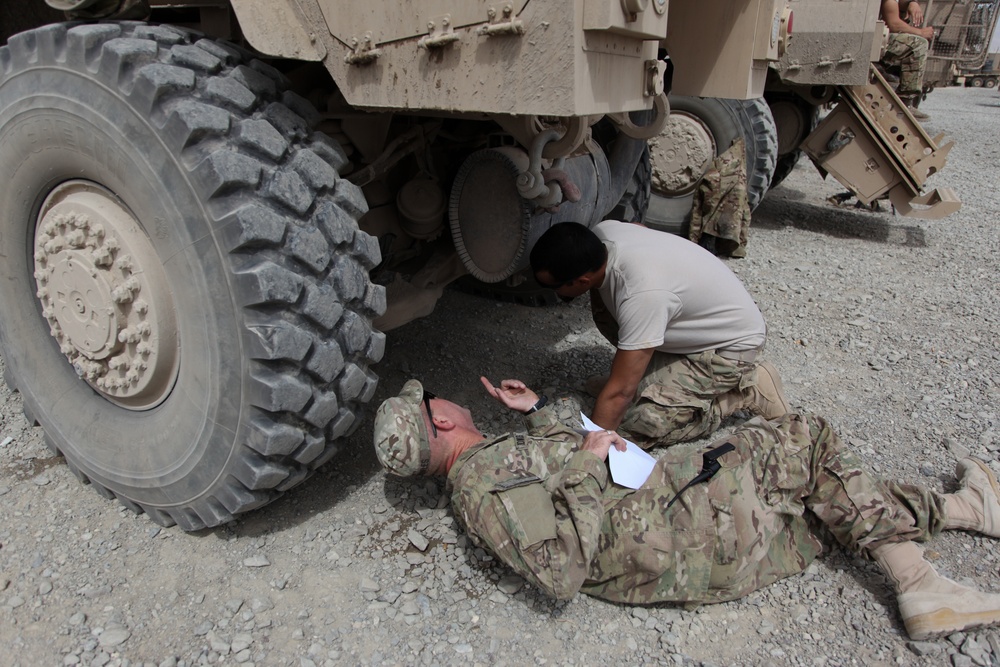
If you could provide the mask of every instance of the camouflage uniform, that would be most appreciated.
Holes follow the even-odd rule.
[[[788,415],[777,421],[751,420],[735,434],[710,446],[732,443],[734,450],[720,457],[721,470],[707,483],[689,487],[669,509],[666,504],[701,470],[700,448],[688,445],[668,449],[641,490],[631,490],[610,483],[607,465],[594,455],[577,449],[583,437],[557,419],[558,402],[529,416],[529,434],[505,436],[473,446],[459,457],[448,474],[454,511],[471,538],[554,598],[569,599],[579,591],[616,602],[649,603],[665,601],[718,602],[740,597],[782,578],[803,571],[822,549],[809,524],[817,517],[841,543],[856,551],[900,541],[928,539],[944,527],[942,495],[919,487],[878,482],[868,474],[821,417]]]
[[[744,390],[755,383],[759,356],[752,362],[738,362],[718,356],[714,350],[685,355],[677,355],[655,350],[637,389],[636,399],[627,409],[618,431],[644,449],[659,445],[666,446],[707,436],[718,429],[724,416],[717,398],[733,389]],[[598,329],[613,345],[617,344],[617,324],[596,289],[590,292],[593,319]]]
[[[748,199],[745,157],[746,149],[742,138],[734,142],[730,148],[716,158],[702,179],[695,194],[688,237],[691,241],[702,244],[720,256],[745,257],[751,219],[751,211]]]
[[[887,48],[881,62],[889,66],[899,66],[901,70],[900,81],[897,88],[898,95],[910,95],[922,92],[922,83],[928,51],[928,40],[918,35],[903,33],[892,33],[889,37]]]

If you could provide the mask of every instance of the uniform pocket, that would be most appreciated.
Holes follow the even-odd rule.
[[[510,519],[510,533],[520,548],[525,549],[544,541],[557,537],[555,509],[551,496],[539,479],[535,478],[531,481],[520,485],[496,491]]]

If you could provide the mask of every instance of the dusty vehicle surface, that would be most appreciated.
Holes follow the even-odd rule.
[[[867,9],[831,41],[829,29],[815,28],[840,56],[834,64],[823,48],[790,62],[791,7],[816,0],[685,3],[662,0],[540,0],[513,2],[278,0],[33,0],[32,10],[12,11],[0,57],[0,332],[6,382],[23,395],[25,411],[81,480],[159,523],[196,531],[270,502],[337,455],[341,440],[356,429],[375,390],[386,332],[431,312],[447,284],[468,276],[498,292],[524,287],[527,251],[546,228],[565,219],[593,225],[608,216],[640,221],[648,212],[651,184],[664,154],[713,153],[726,137],[748,136],[756,202],[772,181],[772,171],[803,142],[812,108],[833,99],[838,86],[865,84],[880,34]],[[664,131],[670,114],[665,85],[675,87],[675,119],[686,119],[693,143]],[[672,214],[682,220],[697,176],[679,182]],[[854,175],[874,149],[866,146],[836,171]],[[777,127],[770,117],[783,99],[791,110]],[[703,109],[715,110],[716,126],[704,130]]]
[[[779,55],[764,71],[754,71],[742,94],[733,94],[729,55],[739,51],[741,30],[732,30],[729,47],[715,58],[686,63],[678,46],[703,37],[689,34],[683,24],[670,24],[664,45],[676,65],[670,88],[671,116],[665,131],[651,141],[653,183],[646,225],[682,233],[689,219],[694,192],[712,160],[741,138],[746,148],[748,202],[752,209],[790,173],[803,153],[810,156],[822,173],[830,173],[866,204],[888,196],[900,214],[934,218],[946,217],[960,205],[953,191],[945,188],[924,193],[926,180],[943,167],[949,148],[940,137],[929,136],[888,86],[872,72],[871,63],[880,59],[887,35],[876,0],[852,0],[835,4],[819,0],[796,0],[787,4],[793,18],[792,39],[782,41]],[[822,107],[837,106],[823,126],[817,127]],[[707,23],[724,24],[722,15],[704,19]],[[773,30],[779,34],[789,28],[779,23]],[[711,9],[698,8],[705,18]]]

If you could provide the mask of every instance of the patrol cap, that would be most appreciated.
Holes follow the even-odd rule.
[[[428,469],[430,462],[430,445],[424,418],[420,408],[424,393],[424,389],[419,381],[411,379],[405,383],[399,395],[385,400],[380,406],[375,416],[374,433],[374,444],[379,461],[388,472],[400,477],[412,477],[424,474]]]

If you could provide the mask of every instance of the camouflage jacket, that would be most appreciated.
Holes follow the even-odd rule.
[[[474,542],[490,551],[531,582],[556,599],[569,599],[579,591],[613,601],[635,603],[667,601],[708,601],[720,599],[719,591],[708,591],[717,539],[715,523],[704,484],[688,489],[668,511],[664,509],[680,488],[699,473],[702,461],[695,446],[677,446],[665,452],[642,489],[635,491],[610,483],[608,466],[595,455],[578,450],[583,436],[559,422],[551,406],[530,415],[527,435],[510,435],[483,442],[462,453],[449,472],[454,512]]]

